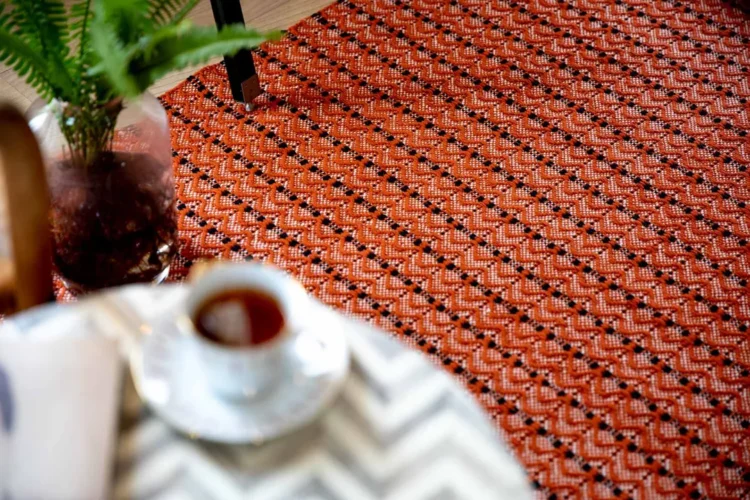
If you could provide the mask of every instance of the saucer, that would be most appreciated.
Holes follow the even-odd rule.
[[[193,438],[224,443],[261,443],[297,429],[314,420],[339,392],[349,370],[349,352],[340,317],[322,305],[317,304],[311,309],[310,326],[299,333],[289,344],[284,356],[283,371],[276,386],[249,400],[232,401],[219,397],[209,388],[193,339],[181,333],[174,318],[152,323],[149,334],[144,335],[140,345],[131,351],[130,362],[134,382],[138,393],[154,412],[175,428]]]

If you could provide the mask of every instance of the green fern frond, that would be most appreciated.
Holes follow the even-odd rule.
[[[0,28],[4,29],[9,32],[13,31],[12,30],[12,19],[10,13],[6,11],[6,7],[4,3],[0,3]]]
[[[47,70],[55,72],[56,90],[62,98],[67,99],[74,95],[74,86],[66,62],[69,50],[68,45],[68,29],[66,12],[63,2],[59,0],[12,0],[13,9],[9,13],[13,28],[10,33],[24,42],[28,47],[42,55],[47,61]]]
[[[203,63],[213,57],[225,55],[232,55],[241,49],[252,48],[269,39],[275,39],[280,37],[280,33],[265,34],[236,25],[226,27],[220,31],[213,27],[192,27],[174,32],[171,36],[153,37],[153,44],[146,43],[142,50],[141,57],[136,57],[131,61],[130,72],[135,77],[139,87],[144,90],[153,82],[171,71],[178,70],[188,66]]]
[[[148,56],[142,60],[135,61],[131,68],[136,73],[164,69],[170,64],[172,69],[180,69],[188,65],[199,64],[212,57],[223,55],[232,55],[241,49],[254,47],[267,40],[280,38],[280,32],[266,34],[237,25],[230,25],[217,32],[216,27],[193,27],[172,31],[169,36],[159,37],[155,36],[150,37],[153,43],[144,43],[141,50]]]
[[[198,4],[201,0],[188,0],[176,11],[174,13],[167,23],[161,23],[164,24],[178,24],[182,22],[186,17]]]
[[[155,23],[154,28],[168,24],[175,24],[180,22],[190,10],[196,6],[198,2],[191,0],[148,0],[149,8],[149,15]],[[183,12],[181,18],[178,19],[178,13]]]
[[[21,76],[26,77],[27,82],[45,99],[55,97],[61,83],[55,81],[55,75],[50,72],[46,60],[35,50],[3,27],[0,31],[0,62],[8,65]]]
[[[57,55],[67,52],[65,45],[67,38],[67,24],[64,5],[61,0],[11,0],[12,11],[11,16],[16,27],[16,34],[26,39],[29,45],[42,49],[52,51]]]
[[[116,56],[112,57],[112,47],[115,41],[111,39],[104,40],[111,32],[96,34],[103,40],[93,45],[100,53],[101,62],[93,69],[93,73],[104,73],[117,92],[127,97],[134,97],[146,90],[152,83],[169,72],[205,62],[212,57],[224,55],[231,55],[242,49],[254,47],[267,40],[280,38],[281,33],[262,33],[236,25],[226,27],[220,31],[213,27],[195,27],[186,22],[178,24],[168,24],[141,38],[138,43],[128,47],[121,43],[116,45]],[[92,34],[105,30],[105,26],[97,26],[96,19],[92,29]]]
[[[149,0],[96,0],[94,4],[94,16],[91,26],[106,27],[119,41],[122,46],[128,46],[137,42],[143,35],[153,31],[153,22],[148,18]]]
[[[69,144],[71,153],[83,166],[92,164],[106,147],[111,147],[111,138],[121,105],[111,106],[112,102],[121,103],[120,97],[137,97],[158,79],[171,71],[207,61],[210,57],[235,54],[240,49],[253,47],[268,39],[278,38],[280,33],[264,34],[237,26],[227,27],[219,32],[213,27],[194,27],[184,19],[200,0],[73,0],[73,5],[67,10],[64,3],[72,0],[0,0],[0,62],[9,66],[28,82],[45,100],[61,100],[68,115],[77,117],[71,121],[62,115],[58,117],[61,129]]]
[[[77,55],[69,63],[75,67],[74,79],[79,91],[79,96],[84,93],[83,86],[83,80],[91,64],[91,56],[89,52],[89,25],[92,15],[93,17],[92,4],[93,0],[82,0],[77,3],[73,4],[70,9],[70,18],[69,37],[71,42],[77,45]]]
[[[91,39],[94,50],[98,55],[98,64],[88,71],[88,75],[92,77],[104,75],[115,92],[128,96],[139,94],[138,89],[128,68],[130,56],[129,52],[106,23],[99,22],[95,19],[90,28]]]

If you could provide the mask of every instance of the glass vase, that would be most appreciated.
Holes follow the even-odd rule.
[[[36,101],[28,111],[29,124],[36,135],[44,157],[50,196],[50,221],[54,252],[54,264],[68,287],[79,292],[138,282],[160,282],[166,277],[177,246],[177,228],[175,206],[175,189],[171,164],[170,139],[166,113],[156,98],[149,94],[144,94],[138,98],[130,101],[115,100],[96,109],[80,109],[65,103]]]

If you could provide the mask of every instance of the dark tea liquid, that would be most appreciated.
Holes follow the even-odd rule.
[[[257,345],[271,340],[281,333],[284,326],[284,320],[282,312],[274,299],[259,291],[241,289],[225,291],[210,298],[199,307],[194,320],[198,332],[206,338],[216,343],[227,346],[238,347]]]

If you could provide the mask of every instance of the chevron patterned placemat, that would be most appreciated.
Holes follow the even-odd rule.
[[[533,494],[523,470],[498,437],[491,422],[472,398],[444,372],[428,362],[426,358],[360,321],[345,320],[346,334],[352,352],[352,370],[339,396],[320,418],[296,432],[261,445],[224,445],[185,439],[143,406],[131,383],[125,392],[111,498],[122,500],[478,500],[531,500]],[[185,290],[167,285],[156,288],[143,286],[121,289],[86,300],[92,324],[110,334],[130,336],[145,324],[157,331],[161,322],[184,298]]]
[[[265,91],[252,112],[232,101],[223,66],[207,67],[161,98],[171,119],[183,249],[174,269],[179,278],[196,259],[209,256],[272,261],[298,277],[320,300],[384,327],[455,374],[483,403],[543,497],[734,498],[750,495],[749,297],[750,105],[750,17],[733,2],[604,0],[342,0],[292,28],[282,41],[259,49],[255,56]]]

